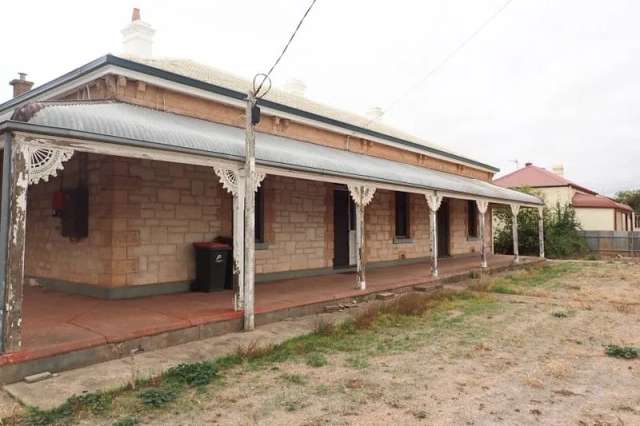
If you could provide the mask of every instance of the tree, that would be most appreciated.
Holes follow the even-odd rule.
[[[636,190],[620,191],[616,193],[615,198],[618,202],[629,205],[635,212],[640,214],[640,189]]]

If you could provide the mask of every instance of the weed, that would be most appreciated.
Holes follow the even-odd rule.
[[[328,364],[328,360],[327,359],[323,354],[315,352],[316,353],[310,353],[306,358],[306,364],[309,366],[316,368],[322,367]]]
[[[51,410],[42,410],[35,408],[29,408],[25,423],[30,426],[43,426],[57,424],[68,418],[74,413],[71,405],[68,401],[56,408]]]
[[[336,327],[334,323],[329,321],[320,320],[316,325],[315,327],[314,334],[316,334],[322,336],[328,336],[333,335],[336,331]]]
[[[113,426],[136,426],[140,424],[139,420],[135,417],[125,417],[121,419],[120,419],[113,423]]]
[[[557,318],[566,318],[569,316],[567,312],[561,311],[554,311],[553,313],[552,311],[552,316],[556,317]]]
[[[160,408],[175,400],[177,398],[178,394],[177,390],[173,388],[152,388],[140,392],[139,397],[146,406],[154,408]]]
[[[421,410],[413,413],[416,418],[419,419],[426,419],[428,415],[426,411]]]
[[[307,380],[304,376],[297,374],[282,374],[281,379],[287,382],[298,385],[305,385],[307,384]]]
[[[181,384],[191,386],[203,386],[209,384],[211,380],[218,372],[216,365],[208,361],[189,364],[181,364],[168,370],[165,375],[168,382]]]
[[[359,330],[368,329],[372,327],[376,320],[380,312],[380,305],[373,305],[361,312],[354,318],[352,323],[354,328]]]
[[[263,358],[273,353],[275,348],[274,345],[269,345],[259,346],[257,341],[252,341],[250,344],[244,347],[238,347],[236,351],[236,356],[245,361],[250,361],[258,359]]]
[[[640,357],[640,350],[637,348],[626,346],[622,347],[617,345],[608,345],[605,349],[606,355],[613,357],[627,359],[632,359]]]
[[[114,394],[98,392],[80,396],[73,396],[60,406],[51,410],[42,410],[35,408],[30,408],[25,420],[26,424],[32,426],[42,426],[62,423],[79,411],[86,409],[95,415],[100,415],[111,409]]]
[[[357,356],[355,357],[350,357],[346,359],[346,362],[349,367],[357,369],[365,369],[369,367],[369,364],[368,359],[362,356]]]

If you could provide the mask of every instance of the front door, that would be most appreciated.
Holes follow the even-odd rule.
[[[355,263],[355,206],[347,190],[335,190],[334,195],[334,268],[345,268]]]
[[[437,212],[437,228],[438,250],[438,257],[448,257],[450,253],[449,252],[449,204],[447,199],[443,199],[440,207]]]

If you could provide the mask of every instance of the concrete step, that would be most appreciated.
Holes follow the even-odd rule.
[[[444,285],[440,284],[425,284],[421,285],[418,285],[413,287],[414,290],[418,292],[427,293],[434,293],[442,289]]]
[[[376,296],[376,300],[388,300],[392,299],[396,297],[396,295],[395,293],[387,292],[383,292],[381,293],[377,293]]]

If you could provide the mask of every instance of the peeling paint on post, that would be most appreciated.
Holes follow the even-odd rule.
[[[254,126],[252,118],[252,113],[255,102],[255,96],[253,92],[249,91],[246,102],[246,112],[245,165],[244,169],[246,174],[245,179],[244,233],[244,312],[243,327],[245,331],[252,331],[255,327],[254,301],[255,267],[255,187],[256,177],[255,154],[255,139]]]
[[[14,352],[21,349],[22,307],[24,275],[25,238],[26,232],[27,194],[29,179],[28,172],[30,159],[28,146],[24,142],[15,140],[10,148],[10,153],[5,151],[9,161],[5,160],[4,164],[9,166],[10,172],[2,174],[8,176],[8,198],[3,201],[3,209],[8,203],[7,238],[4,285],[4,300],[2,340],[4,352]],[[5,191],[3,181],[3,196]]]
[[[545,258],[545,252],[544,229],[544,211],[543,207],[538,207],[539,223],[538,222],[539,232],[539,244],[540,256],[541,258]]]
[[[511,204],[512,220],[513,249],[514,255],[514,263],[519,263],[520,260],[519,255],[518,226],[518,217],[520,206],[516,204]]]
[[[357,262],[357,275],[356,288],[362,290],[366,289],[365,267],[366,263],[365,228],[365,207],[372,201],[376,188],[372,186],[351,184],[348,187],[350,194],[356,206],[356,244],[357,248],[356,252]]]
[[[438,245],[437,222],[437,212],[441,205],[443,197],[435,192],[434,194],[425,194],[430,213],[431,243],[432,241],[432,276],[437,277],[439,273],[438,270]]]
[[[488,201],[484,200],[476,200],[477,205],[480,217],[480,225],[479,232],[480,230],[481,248],[481,268],[488,268],[487,260],[485,231],[486,223],[485,219],[488,208]]]

